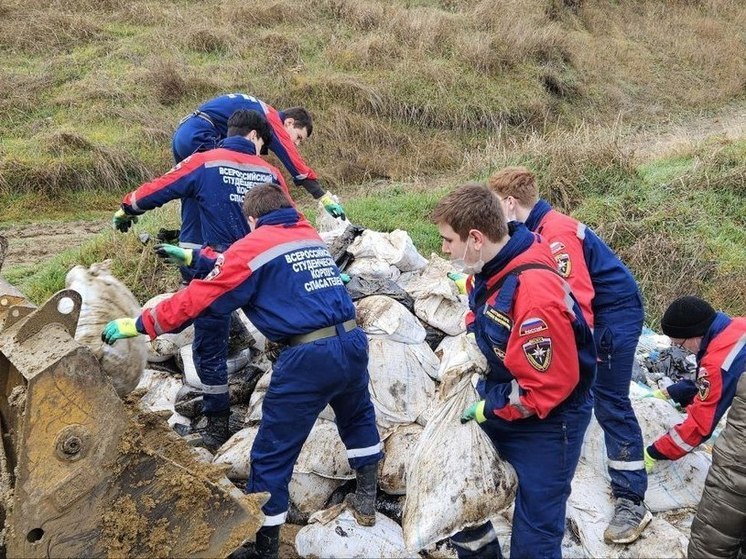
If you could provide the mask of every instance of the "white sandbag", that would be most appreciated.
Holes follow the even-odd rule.
[[[379,486],[385,492],[392,495],[406,495],[406,468],[423,429],[422,425],[412,424],[398,427],[386,440],[384,444],[385,455],[381,467],[379,475]]]
[[[147,359],[150,362],[162,362],[177,354],[182,347],[189,345],[194,341],[194,327],[191,325],[178,333],[161,335],[154,340],[148,342],[147,347],[148,352]],[[154,307],[161,302],[170,298],[174,293],[164,293],[156,296],[150,299],[143,305],[143,310]]]
[[[403,286],[410,295],[415,299],[436,296],[449,299],[455,302],[459,300],[459,293],[455,283],[447,277],[447,273],[454,271],[449,261],[445,260],[433,252],[429,261],[426,267],[420,271],[419,276],[413,278]]]
[[[249,426],[237,432],[231,437],[216,451],[215,456],[212,462],[217,465],[225,464],[230,465],[230,469],[226,475],[230,479],[236,481],[244,481],[248,479],[250,467],[250,451],[254,441],[258,432],[258,426]]]
[[[440,380],[447,375],[455,375],[459,378],[465,373],[470,370],[477,372],[483,372],[487,371],[488,365],[484,355],[475,343],[469,340],[465,332],[457,336],[449,336],[444,338],[435,350],[435,354],[440,361],[439,368],[436,376],[436,380]]]
[[[362,276],[370,278],[384,278],[396,281],[400,274],[399,269],[383,260],[374,258],[357,258],[345,269],[345,273],[351,276]]]
[[[346,449],[340,438],[336,424],[325,420],[317,420],[301,450],[295,465],[295,471],[302,473],[313,473],[323,477],[342,480],[352,479],[356,476],[347,459]]]
[[[328,559],[373,558],[399,558],[418,557],[417,554],[408,553],[404,546],[401,527],[393,521],[380,513],[376,513],[376,524],[371,527],[363,527],[359,525],[349,511],[344,510],[338,517],[327,524],[312,523],[299,530],[295,540],[296,551],[301,557],[308,558],[324,557]]]
[[[154,412],[165,410],[174,411],[174,406],[179,389],[183,386],[182,381],[168,372],[145,369],[138,385],[136,389],[145,389],[146,391],[140,400],[140,405],[149,411]]]
[[[111,380],[118,395],[123,396],[132,391],[138,383],[147,360],[146,337],[142,336],[119,340],[113,345],[105,344],[101,339],[101,333],[108,322],[117,318],[138,316],[141,311],[140,305],[127,287],[110,274],[111,261],[107,260],[101,263],[94,263],[87,269],[83,266],[75,266],[66,275],[65,286],[78,292],[83,299],[75,335],[75,339],[82,344],[88,346],[100,362],[105,373]]]
[[[354,240],[347,250],[351,254],[357,259],[371,258],[382,260],[394,266],[402,272],[409,272],[424,268],[427,264],[427,260],[418,253],[408,233],[398,229],[390,233],[385,233],[367,230]]]
[[[432,296],[424,298],[415,299],[414,310],[416,315],[425,322],[431,326],[440,330],[448,335],[455,336],[465,331],[465,318],[468,311],[468,305],[460,300],[455,301],[437,296]]]
[[[328,244],[333,241],[324,239],[325,234],[333,233],[340,236],[345,230],[349,226],[350,222],[341,218],[336,218],[332,216],[324,209],[323,205],[320,201],[317,205],[316,228],[326,243]]]
[[[253,324],[248,318],[241,308],[236,311],[238,317],[242,323],[254,340],[254,347],[260,352],[264,352],[266,347],[266,338]]]
[[[419,551],[468,527],[480,525],[514,501],[517,481],[513,467],[500,459],[492,442],[475,421],[460,424],[460,417],[464,409],[479,399],[469,377],[465,375],[439,407],[421,434],[407,469],[407,493],[403,514],[404,539],[408,550]]]
[[[696,450],[675,461],[658,460],[652,473],[648,475],[648,487],[645,497],[645,503],[652,512],[668,511],[686,507],[696,507],[700,501],[705,479],[711,463],[711,457],[701,450]],[[632,399],[632,405],[641,428],[644,444],[649,444],[685,418],[668,402],[654,398]],[[582,452],[582,456],[598,475],[608,480],[606,452],[603,431],[594,416],[587,431]]]
[[[272,371],[270,370],[261,377],[257,383],[251,396],[249,402],[249,407],[245,421],[246,424],[251,425],[256,425],[261,421],[263,400],[270,383]]]
[[[310,514],[322,509],[329,498],[336,489],[346,482],[344,480],[328,478],[312,473],[306,473],[294,471],[289,484],[289,496],[290,500],[301,513]]]
[[[425,329],[415,317],[402,304],[390,297],[379,295],[373,295],[359,300],[356,304],[358,325],[370,336],[382,336],[394,341],[410,344],[418,344],[424,342],[427,334]]]
[[[428,344],[405,344],[381,338],[370,338],[369,343],[369,363],[368,367],[370,378],[369,388],[376,413],[376,423],[385,434],[397,425],[413,423],[427,407],[435,394],[435,384],[428,374],[426,368],[437,370],[437,359],[429,348],[430,357],[422,346]]]
[[[568,500],[567,515],[571,528],[579,534],[581,545],[588,557],[624,558],[631,557],[686,557],[687,538],[678,530],[659,516],[655,516],[637,541],[626,545],[605,544],[602,535],[613,515],[614,507],[609,482],[582,458],[572,482],[572,492]]]
[[[321,419],[333,422],[337,419],[331,406],[327,405],[320,413],[318,419]]]

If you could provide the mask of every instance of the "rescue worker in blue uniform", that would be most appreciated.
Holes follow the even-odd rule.
[[[643,304],[637,283],[629,270],[606,244],[590,229],[573,218],[553,209],[549,203],[539,197],[539,191],[534,174],[526,167],[508,167],[493,174],[489,180],[490,189],[497,194],[507,219],[522,221],[529,230],[540,234],[550,247],[559,272],[569,283],[588,323],[593,329],[598,357],[595,383],[593,389],[595,415],[604,432],[612,492],[615,499],[615,512],[604,534],[606,543],[626,544],[636,540],[653,517],[643,503],[648,481],[644,465],[642,433],[629,398],[629,391],[636,348],[642,329],[644,314]]]
[[[451,256],[453,266],[473,275],[468,285],[470,312],[467,316],[467,330],[489,362],[488,375],[476,385],[482,399],[463,412],[462,421],[476,420],[489,436],[501,457],[509,462],[517,472],[518,486],[512,525],[511,558],[559,558],[565,526],[565,510],[586,429],[591,418],[592,398],[590,394],[596,359],[592,334],[568,285],[559,275],[547,243],[520,223],[506,224],[498,200],[485,185],[468,184],[450,193],[438,203],[431,216],[443,239],[442,251]],[[491,522],[455,534],[452,539],[460,559],[476,557],[503,557]]]
[[[263,508],[265,522],[257,535],[256,549],[260,557],[277,557],[280,525],[285,521],[288,509],[288,485],[296,459],[319,414],[328,403],[334,411],[339,434],[346,448],[349,463],[357,472],[358,490],[347,499],[360,524],[371,525],[375,523],[374,503],[377,478],[377,463],[383,455],[368,386],[368,353],[367,336],[355,323],[355,308],[329,250],[312,225],[294,209],[281,188],[268,184],[255,187],[246,194],[244,207],[253,231],[215,259],[210,251],[195,250],[190,254],[193,261],[208,259],[215,262],[212,272],[203,280],[195,279],[188,286],[154,308],[146,309],[139,317],[118,319],[108,323],[101,337],[107,343],[146,332],[152,339],[163,333],[176,331],[206,312],[225,315],[241,307],[252,322],[269,340],[287,344],[275,363],[270,384],[263,403],[261,424],[251,452],[251,470],[246,489],[249,493],[267,491],[272,495]]]
[[[270,141],[263,147],[262,154],[266,154],[268,149],[278,157],[292,177],[295,184],[304,187],[314,198],[319,200],[330,215],[345,218],[344,210],[334,195],[322,188],[314,171],[307,165],[298,152],[298,146],[312,134],[313,122],[310,114],[304,107],[295,107],[280,111],[261,100],[243,93],[231,93],[208,100],[181,121],[173,136],[172,149],[176,164],[196,152],[214,149],[226,137],[228,120],[236,110],[254,110],[265,116],[273,132]],[[203,243],[199,221],[200,215],[195,202],[186,198],[182,201],[181,224],[179,243],[182,248],[199,248]]]
[[[180,163],[165,175],[142,185],[136,190],[125,195],[121,207],[113,218],[119,230],[126,230],[137,216],[177,198],[192,201],[202,215],[200,236],[209,248],[221,252],[246,235],[251,230],[241,208],[245,193],[258,184],[273,182],[280,185],[289,199],[289,195],[280,171],[256,155],[271,138],[271,129],[262,115],[255,111],[241,110],[234,113],[229,121],[228,136],[218,148],[194,154]],[[195,320],[195,335],[192,347],[195,367],[203,386],[203,411],[207,417],[207,425],[202,435],[203,444],[209,449],[214,450],[228,439],[229,403],[227,363],[230,316],[207,312]],[[189,276],[203,277],[211,270],[191,266]],[[161,246],[157,249],[160,256],[168,258],[173,247]]]

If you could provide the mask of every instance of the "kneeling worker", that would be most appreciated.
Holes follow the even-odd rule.
[[[250,493],[268,491],[272,497],[262,508],[266,516],[264,525],[258,533],[256,549],[261,557],[278,557],[280,525],[284,523],[289,508],[288,484],[299,453],[320,412],[329,404],[335,412],[338,429],[345,446],[350,466],[357,470],[357,492],[347,499],[360,524],[375,524],[374,504],[377,481],[377,462],[384,456],[368,388],[368,345],[366,335],[356,326],[354,306],[327,247],[311,224],[294,209],[283,191],[273,184],[254,186],[245,196],[243,208],[253,231],[216,258],[212,272],[204,279],[193,280],[187,287],[138,317],[117,319],[106,325],[102,337],[106,343],[141,333],[152,337],[178,330],[207,310],[225,315],[241,307],[252,322],[270,341],[287,343],[274,365],[272,378],[263,403],[263,417],[251,453],[251,469],[246,489]],[[192,261],[211,259],[216,254],[207,249],[190,254]]]

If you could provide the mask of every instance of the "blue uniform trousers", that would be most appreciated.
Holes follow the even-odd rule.
[[[193,358],[197,373],[203,385],[203,404],[205,414],[212,415],[229,410],[229,400],[227,362],[231,314],[214,314],[208,311],[194,320]]]
[[[512,527],[510,559],[526,558],[530,559],[561,558],[561,544],[564,533],[566,503],[571,491],[571,483],[579,458],[585,432],[591,418],[592,398],[588,391],[571,395],[567,401],[543,420],[534,417],[514,422],[491,418],[481,425],[492,441],[502,458],[510,463],[516,471],[518,484]],[[459,559],[502,557],[497,539],[490,522],[461,532],[452,537]]]
[[[636,347],[641,333],[644,316],[642,301],[638,293],[611,306],[598,310],[595,314],[594,335],[598,357],[596,380],[593,387],[595,415],[604,432],[608,461],[608,469],[613,493],[616,498],[626,498],[637,502],[643,500],[647,485],[647,477],[644,467],[642,433],[629,399],[629,390]]]
[[[338,325],[338,336],[283,349],[273,368],[272,378],[263,403],[261,424],[251,451],[251,469],[246,488],[247,493],[268,491],[272,496],[262,509],[266,517],[264,526],[283,524],[287,514],[289,499],[288,486],[298,455],[320,412],[329,404],[335,412],[338,431],[347,451],[347,458],[353,470],[377,462],[383,457],[382,447],[375,422],[375,414],[368,389],[368,359],[367,338],[360,328],[347,332]]]

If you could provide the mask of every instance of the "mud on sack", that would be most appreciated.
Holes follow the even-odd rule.
[[[75,336],[75,340],[90,348],[100,362],[105,373],[111,380],[118,395],[123,396],[134,390],[146,365],[147,355],[146,340],[143,335],[119,341],[113,345],[104,344],[101,339],[101,332],[109,321],[121,317],[136,317],[141,311],[141,307],[129,289],[112,275],[110,270],[111,260],[106,260],[101,263],[94,263],[89,268],[79,265],[69,271],[65,279],[65,286],[78,292],[83,298]]]
[[[421,435],[407,468],[407,492],[403,515],[404,538],[408,550],[417,551],[449,537],[465,528],[480,525],[514,502],[517,484],[516,474],[510,464],[501,460],[489,438],[475,422],[460,423],[461,412],[478,399],[478,395],[471,382],[470,375],[464,375],[448,394],[443,395],[444,401],[438,406]]]

